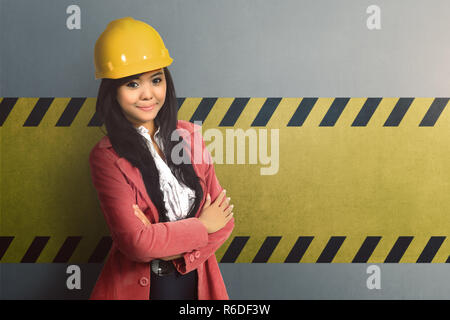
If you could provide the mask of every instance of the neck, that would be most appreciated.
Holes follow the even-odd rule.
[[[154,137],[154,135],[157,129],[155,124],[153,120],[142,124],[138,124],[134,126],[137,128],[141,126],[141,125],[145,127],[148,131],[149,135],[152,137]]]

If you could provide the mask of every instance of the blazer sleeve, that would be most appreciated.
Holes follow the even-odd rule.
[[[234,228],[234,218],[233,216],[223,228],[213,233],[208,234],[208,243],[193,250],[190,250],[184,254],[182,258],[172,260],[175,267],[181,274],[185,274],[197,268],[201,264],[205,262],[230,236]],[[217,178],[211,156],[209,152],[206,148],[202,138],[202,146],[204,151],[208,158],[208,163],[205,174],[205,180],[207,188],[207,192],[209,192],[211,196],[211,203],[215,201],[215,200],[223,190]]]
[[[197,247],[205,246],[209,241],[207,229],[198,218],[190,218],[172,222],[150,223],[146,227],[134,213],[132,206],[135,202],[135,193],[123,174],[115,163],[114,158],[108,149],[95,148],[90,152],[89,160],[93,184],[97,191],[101,208],[112,237],[119,250],[131,260],[141,262],[147,262],[153,259],[183,253]]]

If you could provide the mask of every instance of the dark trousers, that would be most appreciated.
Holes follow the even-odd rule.
[[[150,271],[151,275],[150,288],[150,300],[198,300],[197,286],[198,280],[197,270],[194,270],[184,275],[175,270],[175,272],[164,276],[159,276],[152,271]]]

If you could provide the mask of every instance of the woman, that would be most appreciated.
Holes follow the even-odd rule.
[[[89,160],[93,184],[97,191],[99,201],[113,241],[107,260],[91,294],[90,299],[229,299],[214,252],[226,241],[234,228],[233,207],[216,177],[211,157],[199,132],[201,126],[177,119],[178,108],[174,86],[167,66],[173,62],[158,32],[147,24],[129,17],[111,21],[97,41],[95,47],[96,78],[102,78],[96,104],[96,114],[104,123],[108,133],[91,150]],[[193,161],[194,152],[201,150],[201,161]]]

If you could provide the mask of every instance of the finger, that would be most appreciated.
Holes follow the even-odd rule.
[[[145,226],[146,224],[146,226],[150,224],[150,221],[144,216],[142,219],[142,220],[144,224]]]
[[[218,205],[220,205],[222,201],[225,196],[226,192],[225,188],[223,191],[222,189],[222,191],[216,199],[214,203],[214,205],[220,206]]]
[[[223,201],[219,206],[219,207],[222,211],[226,210],[226,209],[229,205],[230,199],[231,199],[230,197],[226,197]]]
[[[227,217],[228,217],[228,216],[233,210],[233,205],[230,206],[223,211],[224,216]]]
[[[139,220],[145,225],[145,222],[140,215],[140,214],[135,211],[134,213]]]
[[[211,198],[209,193],[208,192],[205,203],[204,202],[204,206],[205,208],[210,206],[211,202]]]
[[[234,207],[234,205],[231,205],[227,207],[224,212],[226,216],[230,213],[231,213]]]
[[[232,198],[228,197],[226,198],[225,198],[223,202],[220,206],[224,211],[229,205],[230,199]]]
[[[138,217],[142,217],[143,213],[142,212],[138,206],[134,204],[133,207],[134,212]]]
[[[150,224],[149,220],[147,218],[143,212],[142,212],[138,206],[134,205],[134,211],[135,215],[139,218],[144,225],[146,225]]]
[[[226,217],[226,221],[227,221],[231,220],[232,216],[233,218],[234,212],[230,212]]]
[[[139,207],[140,206],[134,205],[134,208],[135,212],[136,212],[142,217],[146,218],[145,214],[143,213]]]
[[[142,217],[143,221],[146,226],[150,224],[150,222],[144,214]]]
[[[145,225],[147,225],[146,219],[141,216],[141,214],[136,211],[134,212],[136,216],[137,216],[140,221],[141,219],[141,222]]]

